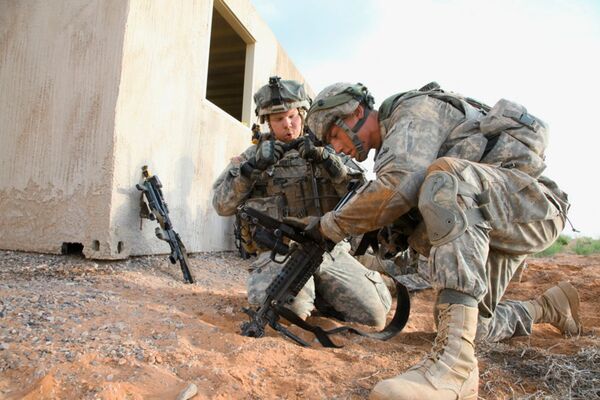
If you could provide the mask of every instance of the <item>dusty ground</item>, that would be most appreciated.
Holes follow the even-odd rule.
[[[239,336],[239,324],[247,318],[240,310],[245,304],[246,262],[231,253],[199,254],[191,256],[192,271],[198,282],[192,286],[183,284],[178,266],[173,266],[163,257],[143,257],[117,262],[97,262],[74,256],[56,256],[0,251],[0,399],[173,399],[192,382],[198,387],[197,399],[363,399],[378,380],[398,374],[426,353],[434,337],[431,290],[413,295],[413,311],[404,332],[386,343],[351,335],[339,336],[340,349],[302,348],[271,331],[262,340]],[[600,398],[600,308],[600,256],[561,255],[550,259],[533,259],[522,282],[511,286],[508,293],[510,298],[527,299],[563,279],[570,280],[580,291],[585,334],[579,338],[565,339],[550,325],[538,325],[531,337],[513,339],[503,344],[480,347],[480,398]],[[315,318],[319,322],[333,326],[333,321]]]

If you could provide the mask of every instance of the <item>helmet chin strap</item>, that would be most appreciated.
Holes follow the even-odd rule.
[[[357,122],[353,128],[350,128],[340,117],[333,123],[343,129],[353,143],[357,151],[359,157],[358,161],[364,161],[367,157],[367,153],[364,148],[362,142],[358,137],[358,133],[366,121],[370,113],[371,109],[367,107],[364,107],[365,112],[363,117]]]

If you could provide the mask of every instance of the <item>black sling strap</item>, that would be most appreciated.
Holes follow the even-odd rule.
[[[325,347],[329,347],[338,348],[342,347],[334,343],[329,336],[335,334],[348,331],[363,336],[378,340],[388,340],[398,334],[405,326],[408,320],[410,313],[410,298],[409,293],[406,287],[398,282],[396,282],[397,296],[397,303],[395,312],[393,317],[389,324],[382,330],[378,332],[365,332],[349,326],[342,326],[329,330],[325,330],[318,326],[313,325],[303,320],[292,311],[280,305],[276,307],[277,314],[285,319],[301,328],[314,334],[318,341]],[[294,334],[278,323],[270,325],[276,330],[305,347],[309,347],[311,345]]]

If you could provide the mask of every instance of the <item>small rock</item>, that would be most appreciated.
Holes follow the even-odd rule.
[[[198,390],[197,386],[193,383],[191,383],[181,392],[180,392],[176,399],[177,400],[187,400],[193,397],[197,394]]]

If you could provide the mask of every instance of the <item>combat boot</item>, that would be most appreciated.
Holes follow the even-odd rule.
[[[438,325],[438,332],[431,352],[420,362],[401,375],[379,382],[371,392],[370,399],[375,400],[393,399],[398,400],[414,400],[418,399],[437,400],[453,399],[476,400],[478,392],[478,367],[474,347],[474,340],[477,327],[478,309],[460,304],[438,304],[437,311],[439,320]]]
[[[575,287],[568,282],[564,281],[549,289],[536,299],[523,303],[533,319],[534,323],[550,323],[561,331],[564,335],[571,336],[575,336],[581,334],[582,330],[582,326],[579,315],[579,296]]]

